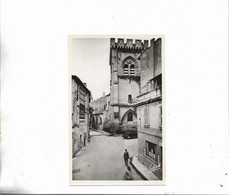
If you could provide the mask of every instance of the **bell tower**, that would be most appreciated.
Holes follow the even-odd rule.
[[[110,83],[111,107],[111,121],[113,125],[116,130],[120,128],[120,126],[131,125],[136,125],[136,114],[134,106],[132,105],[134,102],[134,98],[140,94],[140,75],[141,67],[139,57],[144,50],[148,48],[148,40],[144,40],[144,43],[140,40],[127,39],[126,42],[122,39],[118,39],[116,43],[115,38],[111,38],[110,41],[110,76],[111,74]],[[132,116],[134,117],[127,117]]]

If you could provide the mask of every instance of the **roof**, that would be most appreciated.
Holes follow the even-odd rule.
[[[152,80],[160,79],[162,77],[162,73],[160,73],[148,81],[154,81]]]
[[[90,94],[91,97],[91,92],[90,91],[84,84],[76,75],[72,75],[72,78],[75,82],[76,80],[76,84],[77,83]]]
[[[102,99],[110,96],[110,92],[109,94],[102,96],[92,101],[92,103],[96,102]]]

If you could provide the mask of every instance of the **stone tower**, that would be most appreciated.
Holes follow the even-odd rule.
[[[133,39],[127,39],[125,43],[123,39],[119,39],[116,43],[114,38],[110,38],[110,65],[111,77],[110,82],[111,114],[111,121],[116,131],[121,127],[125,129],[129,129],[136,126],[137,120],[135,107],[133,106],[134,100],[140,93],[140,76],[141,68],[139,58],[143,51],[148,48],[148,40],[144,40],[144,43],[140,40],[135,40],[135,44]]]

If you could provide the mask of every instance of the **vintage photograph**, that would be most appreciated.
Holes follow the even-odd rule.
[[[137,181],[149,181],[153,182],[164,181],[165,173],[164,150],[165,142],[164,144],[163,112],[164,108],[163,99],[163,62],[164,56],[163,49],[164,36],[157,36],[150,35],[133,38],[127,36],[101,37],[79,37],[69,36],[69,62],[70,98],[71,102],[70,135],[70,176],[71,184],[78,184],[82,181],[124,181],[128,180]]]

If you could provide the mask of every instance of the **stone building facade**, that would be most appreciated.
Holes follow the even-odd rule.
[[[141,77],[140,88],[140,94],[137,96],[135,104],[137,110],[138,132],[138,158],[140,162],[144,164],[148,168],[152,168],[152,166],[161,171],[156,172],[159,178],[163,177],[161,173],[162,167],[162,156],[163,151],[162,140],[162,74],[161,51],[161,40],[160,38],[156,40],[154,39],[151,40],[151,46],[142,53],[139,57],[141,68],[140,79]]]
[[[145,39],[144,43],[140,40],[135,40],[134,44],[132,39],[127,39],[126,43],[124,43],[124,39],[118,39],[117,43],[114,38],[111,38],[110,43],[110,73],[111,77],[110,82],[111,110],[111,120],[114,126],[114,129],[117,130],[121,127],[128,129],[132,127],[136,127],[137,123],[137,115],[136,108],[133,104],[134,102],[134,98],[140,94],[140,82],[141,66],[139,58],[143,51],[148,48],[148,41]]]
[[[86,84],[81,81],[77,76],[73,75],[72,78],[72,156],[74,157],[78,151],[80,151],[82,147],[86,145],[88,142],[90,138],[89,125],[90,117],[90,113],[89,104],[91,100],[91,92],[87,89]]]
[[[138,160],[149,169],[153,166],[160,171],[155,173],[161,178],[163,146],[162,143],[162,52],[161,54],[162,46],[162,42],[161,38],[150,40],[150,47],[148,40],[141,41],[136,39],[134,44],[132,39],[127,39],[125,43],[123,39],[118,39],[117,43],[114,38],[110,40],[110,62],[111,84],[110,93],[111,107],[110,105],[111,113],[111,122],[114,123],[116,129],[126,126],[128,130],[135,126],[138,132]]]
[[[98,130],[103,130],[105,122],[110,121],[110,94],[107,95],[103,94],[103,96],[97,99],[92,101],[90,104],[90,105],[92,109],[91,120],[92,128]]]
[[[94,122],[99,124],[99,128],[104,127],[104,122],[107,118],[113,125],[109,126],[117,130],[121,129],[128,130],[136,128],[138,132],[138,160],[149,169],[153,167],[159,171],[155,172],[159,178],[162,178],[162,159],[163,155],[162,132],[162,39],[160,38],[150,40],[150,46],[148,40],[137,40],[127,39],[124,43],[124,39],[120,39],[116,42],[114,38],[110,38],[110,95],[101,97],[92,103],[93,110]],[[110,104],[108,104],[108,96]]]

